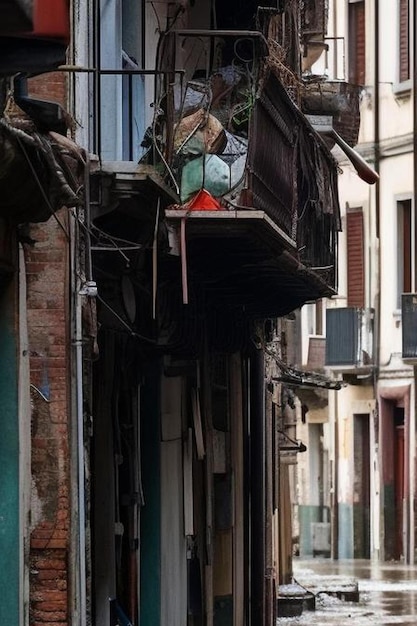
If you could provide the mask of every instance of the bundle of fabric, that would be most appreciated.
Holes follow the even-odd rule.
[[[17,223],[46,221],[53,213],[64,206],[74,207],[82,204],[86,161],[84,151],[69,138],[54,132],[42,132],[27,120],[23,123],[3,117],[0,121],[0,217],[7,217]]]

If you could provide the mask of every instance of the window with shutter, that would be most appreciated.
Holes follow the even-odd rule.
[[[364,260],[364,235],[363,212],[361,208],[349,210],[346,215],[347,223],[347,301],[348,307],[357,307],[364,308],[365,304],[365,283]]]
[[[350,0],[348,7],[348,27],[349,29],[348,44],[349,82],[354,84],[365,85],[365,60],[366,50],[365,27],[365,4],[364,0],[358,0],[354,1]]]
[[[399,59],[399,82],[404,82],[410,79],[410,49],[409,26],[409,0],[399,0],[399,47],[398,51]]]

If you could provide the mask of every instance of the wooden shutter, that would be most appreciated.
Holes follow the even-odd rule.
[[[409,0],[399,0],[399,81],[402,82],[407,81],[410,77],[410,68],[409,45]]]
[[[349,307],[358,307],[363,308],[365,305],[365,286],[364,263],[364,235],[363,214],[362,209],[356,209],[348,212],[346,216],[347,220],[347,303]]]
[[[349,33],[348,46],[349,68],[349,82],[354,84],[365,85],[365,65],[366,51],[365,28],[365,2],[361,0],[354,2],[350,2],[348,6],[349,14]]]

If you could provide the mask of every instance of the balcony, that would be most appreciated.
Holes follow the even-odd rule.
[[[374,364],[373,343],[373,328],[374,314],[373,309],[365,309],[353,307],[328,309],[326,313],[326,366],[334,370],[349,373],[354,373],[358,370],[364,371],[371,368]]]
[[[142,221],[148,212],[153,223],[158,193],[161,198],[161,214],[178,235],[181,220],[188,222],[185,231],[190,286],[206,286],[212,292],[217,289],[219,301],[225,297],[226,286],[233,295],[232,306],[243,306],[251,317],[282,315],[307,302],[334,293],[337,244],[337,232],[340,228],[336,165],[327,147],[294,103],[282,82],[277,46],[257,31],[181,31],[170,32],[170,45],[166,41],[160,50],[169,50],[174,46],[203,45],[209,49],[220,38],[228,43],[224,47],[224,66],[184,82],[188,69],[170,66],[171,56],[161,58],[154,72],[157,90],[167,94],[155,111],[155,117],[145,139],[147,154],[126,173],[122,171],[123,161],[108,164],[102,159],[102,170],[95,173],[102,177],[101,202],[94,203],[92,216],[106,232],[113,220],[109,214],[116,210]],[[201,190],[212,197],[212,211],[198,204]],[[247,75],[248,52],[254,56],[249,62],[257,71]],[[142,70],[128,70],[139,74]]]
[[[322,116],[331,116],[333,128],[350,147],[357,145],[358,140],[360,117],[359,104],[361,87],[342,81],[331,81],[322,77],[313,77],[311,80],[304,80],[301,99],[301,104],[303,112],[307,115]],[[334,141],[330,146],[334,145]]]
[[[114,294],[127,265],[142,303],[146,296],[153,316],[135,330],[153,339],[166,351],[195,354],[202,337],[203,324],[208,325],[213,345],[237,349],[247,342],[252,320],[284,315],[310,301],[334,294],[337,260],[337,233],[340,228],[336,164],[329,150],[297,106],[282,80],[285,70],[277,46],[258,31],[206,30],[172,30],[160,47],[161,54],[149,80],[155,79],[155,94],[165,94],[154,103],[154,116],[143,143],[147,153],[135,164],[130,148],[126,158],[101,158],[100,165],[91,178],[93,226],[100,235],[131,244],[121,255],[109,254],[108,245],[96,245],[94,260],[100,274],[115,277]],[[218,50],[219,39],[224,57],[212,68],[175,67],[172,50]],[[135,99],[129,96],[133,81],[127,83],[127,100],[130,104],[123,121],[128,129],[137,113]],[[143,289],[143,268],[152,263],[154,280]],[[113,75],[146,75],[141,69],[104,70]],[[141,275],[133,274],[133,245],[138,244]],[[108,128],[103,116],[97,129]],[[104,147],[102,136],[96,145]],[[102,85],[98,74],[95,86]],[[156,252],[149,260],[151,247]]]

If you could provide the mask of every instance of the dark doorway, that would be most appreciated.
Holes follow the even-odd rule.
[[[383,492],[384,540],[384,546],[385,560],[399,560],[404,554],[403,530],[404,520],[405,478],[405,438],[404,434],[405,424],[405,410],[402,401],[383,399],[381,405],[382,429],[382,446]]]
[[[405,440],[404,433],[404,408],[395,406],[393,413],[394,441],[394,482],[395,504],[396,530],[395,540],[396,542],[395,549],[397,559],[404,555],[403,534],[403,510],[405,491],[404,484],[405,449],[404,444]]]
[[[370,433],[369,414],[356,414],[354,417],[354,558],[370,558]]]

